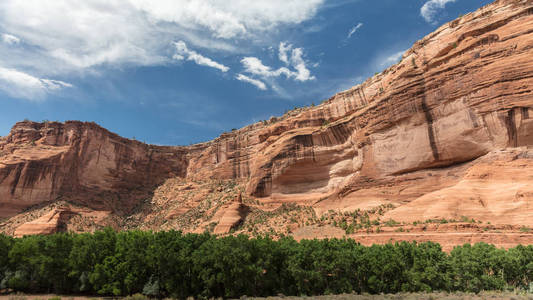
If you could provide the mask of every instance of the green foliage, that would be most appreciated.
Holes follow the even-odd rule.
[[[529,232],[532,230],[528,227],[524,226],[520,228],[520,231],[523,232]]]
[[[401,224],[400,223],[392,219],[389,220],[385,222],[385,226],[391,227],[394,226]]]
[[[116,233],[110,228],[90,234],[57,234],[46,236],[31,236],[15,239],[0,234],[0,264],[1,288],[28,293],[97,294],[109,296],[130,296],[125,299],[139,300],[169,297],[184,299],[188,297],[207,298],[238,298],[242,296],[303,295],[316,295],[350,293],[388,293],[446,291],[478,292],[486,290],[528,290],[533,279],[533,246],[519,246],[506,251],[484,243],[456,247],[447,255],[437,243],[398,243],[365,247],[350,239],[305,240],[297,242],[289,236],[273,240],[269,237],[250,238],[243,235],[218,238],[209,234],[183,234],[177,231],[159,232],[128,231]],[[368,221],[368,216],[359,212],[345,213],[358,219],[358,223],[341,220],[339,225],[349,233]],[[397,223],[390,219],[389,224]]]
[[[0,289],[5,289],[8,282],[4,282],[5,277],[6,273],[9,269],[8,270],[9,256],[8,258],[9,253],[12,248],[14,241],[12,238],[4,235],[0,235]]]

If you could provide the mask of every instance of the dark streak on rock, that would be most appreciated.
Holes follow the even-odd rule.
[[[15,177],[11,185],[11,195],[14,195],[15,191],[20,179],[23,166],[24,165],[17,165],[16,170]]]
[[[511,147],[516,147],[517,145],[517,134],[515,120],[515,111],[514,109],[510,109],[507,114],[506,121],[506,125],[508,133],[509,138],[509,142],[508,146]]]
[[[469,108],[468,110],[469,116],[472,122],[472,124],[474,128],[478,128],[479,126],[479,124],[477,120],[477,117],[473,110]]]
[[[435,161],[439,161],[439,154],[434,133],[433,126],[433,118],[429,109],[427,106],[425,96],[424,96],[421,102],[421,107],[424,113],[428,127],[428,135],[429,141],[433,156]]]
[[[522,115],[522,119],[529,119],[529,108],[527,107],[522,107],[521,110]]]

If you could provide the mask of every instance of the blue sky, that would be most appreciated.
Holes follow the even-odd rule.
[[[0,4],[0,135],[7,135],[12,125],[19,120],[74,120],[93,121],[123,136],[155,144],[184,145],[210,140],[224,132],[279,115],[292,108],[315,104],[360,82],[396,62],[413,43],[445,23],[491,2],[479,0],[238,0],[86,0],[82,2],[71,0],[3,0]]]

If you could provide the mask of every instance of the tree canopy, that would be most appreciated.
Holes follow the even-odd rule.
[[[533,246],[519,246],[505,251],[484,243],[459,246],[449,253],[443,252],[440,245],[435,243],[398,243],[365,247],[350,239],[305,240],[298,242],[288,236],[275,240],[268,237],[249,238],[245,235],[221,237],[205,234],[183,234],[178,231],[154,232],[132,231],[116,232],[110,229],[91,233],[77,234],[61,233],[45,236],[29,236],[15,239],[0,234],[0,288],[31,293],[44,292],[118,296],[139,293],[155,297],[169,296],[183,299],[192,296],[201,298],[224,297],[287,295],[313,295],[351,293],[379,293],[447,291],[477,292],[485,290],[527,289],[533,280]]]

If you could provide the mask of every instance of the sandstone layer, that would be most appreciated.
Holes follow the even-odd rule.
[[[0,139],[0,217],[9,218],[3,225],[6,232],[21,213],[37,210],[43,213],[51,203],[62,201],[97,212],[106,211],[115,225],[121,228],[181,229],[188,231],[214,230],[218,233],[227,233],[230,229],[252,233],[265,231],[254,220],[262,219],[270,231],[288,233],[307,226],[324,225],[320,218],[333,210],[341,214],[387,207],[386,211],[371,216],[373,230],[387,219],[404,225],[436,219],[450,220],[473,219],[477,222],[515,226],[523,227],[524,243],[530,243],[527,229],[533,225],[533,99],[533,0],[499,0],[442,26],[413,45],[399,63],[348,90],[335,95],[320,105],[293,110],[283,116],[254,124],[222,135],[213,141],[185,147],[165,147],[149,145],[119,137],[92,123],[71,122],[61,123],[19,122],[8,136]],[[232,204],[221,195],[216,200],[211,185],[215,182],[232,183],[232,195],[243,192],[243,204]],[[521,243],[519,239],[502,244]]]

